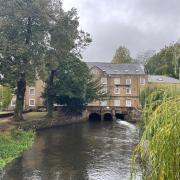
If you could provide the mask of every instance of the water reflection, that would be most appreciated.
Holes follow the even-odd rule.
[[[3,180],[75,180],[125,180],[130,178],[130,160],[133,149],[138,140],[138,133],[136,127],[133,125],[129,126],[126,124],[112,122],[100,123],[95,123],[74,125],[61,128],[47,130],[38,133],[36,141],[31,150],[28,151],[10,165],[6,170]]]

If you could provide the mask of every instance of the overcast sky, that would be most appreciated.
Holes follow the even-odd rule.
[[[64,0],[64,9],[67,10],[73,7],[77,7],[80,20],[80,27],[84,30],[90,33],[93,39],[92,44],[87,48],[83,54],[84,61],[99,61],[110,62],[114,54],[116,49],[121,45],[126,46],[130,51],[132,56],[134,57],[141,52],[148,50],[158,50],[166,45],[169,45],[170,43],[178,41],[180,37],[180,0]]]

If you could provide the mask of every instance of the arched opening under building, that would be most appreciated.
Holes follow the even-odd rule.
[[[93,121],[91,122],[96,121],[101,121],[101,115],[97,113],[91,113],[89,116],[89,121]]]
[[[113,117],[111,113],[108,113],[104,114],[104,118],[103,116],[104,121],[112,121],[113,119]]]
[[[116,113],[115,115],[117,120],[125,120],[125,114],[120,113]]]

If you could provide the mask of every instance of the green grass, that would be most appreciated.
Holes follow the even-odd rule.
[[[42,117],[46,115],[48,113],[46,112],[31,112],[24,114],[24,116],[29,117]]]
[[[0,114],[7,114],[12,113],[12,111],[0,111]]]
[[[0,169],[4,168],[6,165],[16,158],[21,155],[21,153],[28,149],[32,146],[33,143],[35,138],[35,134],[34,131],[30,130],[31,131],[23,131],[18,129],[14,129],[10,132],[2,135],[0,135]]]

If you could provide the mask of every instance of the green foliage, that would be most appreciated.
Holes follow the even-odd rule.
[[[50,5],[47,0],[37,0],[33,1],[29,0],[0,0],[0,35],[1,33],[0,40],[1,47],[0,50],[0,67],[1,71],[0,73],[4,75],[3,81],[7,82],[14,87],[16,86],[16,82],[22,72],[25,73],[26,79],[29,81],[33,81],[36,77],[37,73],[41,68],[45,51],[47,51],[47,44],[46,40],[47,36],[47,31],[49,24],[49,19],[47,15],[50,11]],[[47,12],[47,14],[44,13]]]
[[[59,66],[57,70],[57,75],[55,79],[53,87],[49,93],[54,94],[54,101],[57,103],[65,106],[64,109],[69,112],[81,112],[85,105],[90,102],[103,96],[103,94],[101,90],[101,86],[97,80],[93,79],[86,64],[73,55],[69,55],[67,58],[60,62]],[[47,85],[45,92],[49,91],[48,90],[48,87]],[[45,94],[46,98],[48,96],[46,92]]]
[[[126,63],[132,63],[132,59],[130,55],[130,51],[125,47],[124,46],[120,46],[116,51],[116,52],[113,58],[112,63],[119,63],[117,64]]]
[[[62,0],[15,0],[0,0],[0,45],[1,43],[0,52],[0,74],[4,74],[4,78],[0,77],[3,82],[8,82],[13,87],[17,87],[17,82],[23,73],[23,81],[33,82],[35,79],[40,77],[44,81],[51,71],[59,66],[59,62],[67,56],[70,52],[80,57],[82,49],[84,49],[91,41],[90,35],[79,29],[79,22],[76,9],[72,9],[69,11],[65,12],[62,7]],[[15,113],[21,118],[22,114],[24,92],[19,95],[17,93],[17,97],[22,97],[20,102],[16,103]],[[18,87],[18,92],[22,92]],[[17,106],[21,104],[21,106]]]
[[[92,40],[89,33],[84,32],[83,30],[79,30],[79,18],[77,12],[77,10],[73,8],[70,10],[66,12],[63,11],[62,6],[63,5],[60,5],[61,9],[60,11],[57,11],[53,18],[54,24],[51,24],[49,31],[50,36],[49,43],[50,49],[47,53],[45,59],[45,65],[44,69],[43,69],[46,75],[46,76],[42,76],[41,74],[42,79],[47,79],[47,74],[58,67],[59,66],[59,62],[62,61],[71,53],[77,56],[77,57],[81,57],[81,51],[90,44]]]
[[[143,102],[143,112],[144,130],[140,142],[135,151],[133,157],[133,163],[134,165],[140,153],[140,155],[143,174],[144,179],[149,179],[158,180],[160,179],[165,180],[167,179],[178,180],[180,176],[180,171],[179,173],[180,165],[180,120],[179,122],[180,114],[180,87],[172,86],[171,87],[165,86],[161,86],[154,88],[150,88],[145,90],[146,94],[145,98]]]
[[[6,108],[7,108],[11,101],[12,97],[12,91],[10,87],[8,86],[0,86],[0,102],[1,102],[0,106],[0,110],[2,110]]]
[[[158,53],[151,57],[146,66],[145,67],[149,74],[165,75],[170,76],[175,78],[179,78],[179,74],[180,60],[180,44],[176,43],[178,44],[171,45],[164,48]]]
[[[0,169],[4,167],[5,167],[6,163],[7,164],[16,158],[24,151],[28,149],[32,146],[33,143],[35,138],[35,134],[34,131],[30,130],[31,131],[24,131],[16,129],[13,129],[10,133],[6,134],[0,134]]]

